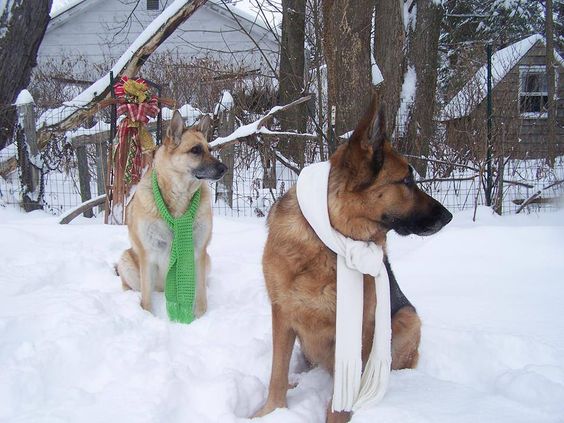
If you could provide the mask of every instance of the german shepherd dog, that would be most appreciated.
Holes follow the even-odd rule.
[[[212,121],[206,116],[191,128],[185,130],[183,119],[179,112],[175,111],[162,146],[156,151],[153,162],[153,166],[157,173],[159,187],[166,206],[173,217],[178,218],[186,211],[195,192],[201,188],[200,204],[195,216],[193,237],[196,268],[196,281],[195,316],[200,317],[207,309],[206,286],[206,274],[210,265],[210,259],[207,253],[207,247],[211,237],[212,225],[212,214],[209,188],[206,180],[219,180],[227,170],[226,166],[210,154],[207,142],[207,135]],[[169,264],[170,252],[173,235],[167,224],[161,217],[153,196],[151,173],[149,170],[142,178],[132,199],[127,208],[127,225],[132,247],[123,253],[116,267],[124,288],[141,291],[141,305],[146,310],[151,311],[151,294],[153,290],[163,291]]]
[[[297,199],[295,186],[272,207],[268,217],[269,232],[263,255],[263,269],[266,285],[272,305],[273,356],[268,396],[265,404],[254,417],[266,415],[277,408],[286,407],[289,363],[296,337],[307,360],[313,364],[319,364],[333,374],[335,343],[336,295],[336,255],[322,243],[301,213]],[[371,106],[354,131],[348,143],[341,145],[330,158],[331,166],[328,187],[328,206],[331,225],[340,233],[355,240],[371,241],[385,248],[387,231],[394,230],[401,235],[413,234],[430,235],[438,231],[450,221],[452,216],[441,204],[420,190],[414,181],[413,170],[403,156],[393,150],[385,131],[386,125],[383,109],[378,112],[377,99],[374,95]],[[417,365],[421,323],[415,309],[400,289],[385,255],[384,261],[390,280],[392,324],[392,369],[413,368]],[[364,274],[364,292],[362,342],[362,358],[365,365],[372,346],[376,303],[374,277]],[[329,404],[327,422],[343,422],[351,419],[348,412],[332,412]]]

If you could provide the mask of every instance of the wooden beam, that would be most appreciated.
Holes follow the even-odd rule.
[[[91,210],[95,207],[104,204],[106,198],[106,194],[104,194],[89,200],[81,204],[75,208],[68,211],[61,216],[60,217],[59,224],[67,224],[71,222],[75,218],[81,214]]]

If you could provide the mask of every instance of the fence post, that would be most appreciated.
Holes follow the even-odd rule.
[[[504,148],[506,137],[506,129],[504,124],[502,121],[501,125],[501,139],[499,144],[499,148],[497,170],[497,196],[495,212],[501,216],[503,212],[503,202],[504,170],[505,159],[504,154]]]
[[[96,161],[97,183],[97,194],[101,195],[106,193],[106,180],[108,159],[107,158],[107,148],[105,143],[96,143]],[[99,207],[100,212],[104,210],[104,204]]]
[[[23,190],[22,199],[22,205],[25,211],[27,212],[43,208],[42,201],[41,173],[42,165],[37,142],[34,105],[34,101],[28,90],[22,90],[19,95],[15,104],[17,108],[18,118],[18,126],[16,135],[18,154],[18,162],[21,172],[21,182]]]
[[[227,166],[227,170],[224,176],[217,184],[217,198],[222,198],[231,209],[233,208],[233,193],[235,144],[222,148],[219,153],[221,161]],[[233,112],[233,101],[231,96],[224,92],[219,104],[215,106],[218,117],[218,136],[221,137],[229,135],[235,130],[235,116]]]
[[[79,180],[81,199],[83,203],[91,199],[90,180],[90,175],[88,165],[88,160],[87,155],[86,146],[80,146],[76,148],[77,164],[78,164]],[[91,209],[84,212],[83,215],[84,217],[89,218],[93,217],[93,213]]]

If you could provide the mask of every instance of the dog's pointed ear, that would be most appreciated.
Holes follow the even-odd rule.
[[[203,134],[205,139],[209,141],[209,136],[211,135],[212,125],[212,119],[210,115],[206,114],[200,118],[198,122],[195,123],[192,127],[192,129],[194,129],[202,133]]]
[[[370,144],[373,150],[372,161],[372,166],[374,173],[378,173],[383,165],[384,157],[384,145],[387,139],[385,109],[385,105],[381,104],[379,111],[374,120],[368,135]]]
[[[379,97],[377,93],[373,93],[370,105],[360,120],[353,132],[349,140],[350,147],[355,148],[366,148],[371,146],[371,139],[373,126],[378,113]]]
[[[178,110],[175,110],[171,121],[167,130],[167,136],[165,139],[165,144],[172,144],[172,146],[176,146],[180,144],[182,136],[184,129],[184,121],[181,115]]]

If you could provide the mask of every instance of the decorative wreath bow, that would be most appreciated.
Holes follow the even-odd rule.
[[[155,149],[155,144],[151,135],[146,127],[151,117],[155,117],[159,111],[157,97],[150,94],[147,82],[141,78],[133,79],[123,76],[114,86],[114,91],[119,103],[116,114],[125,116],[118,127],[118,142],[115,148],[114,157],[117,166],[124,170],[124,181],[127,185],[139,182],[142,171],[142,153]]]

